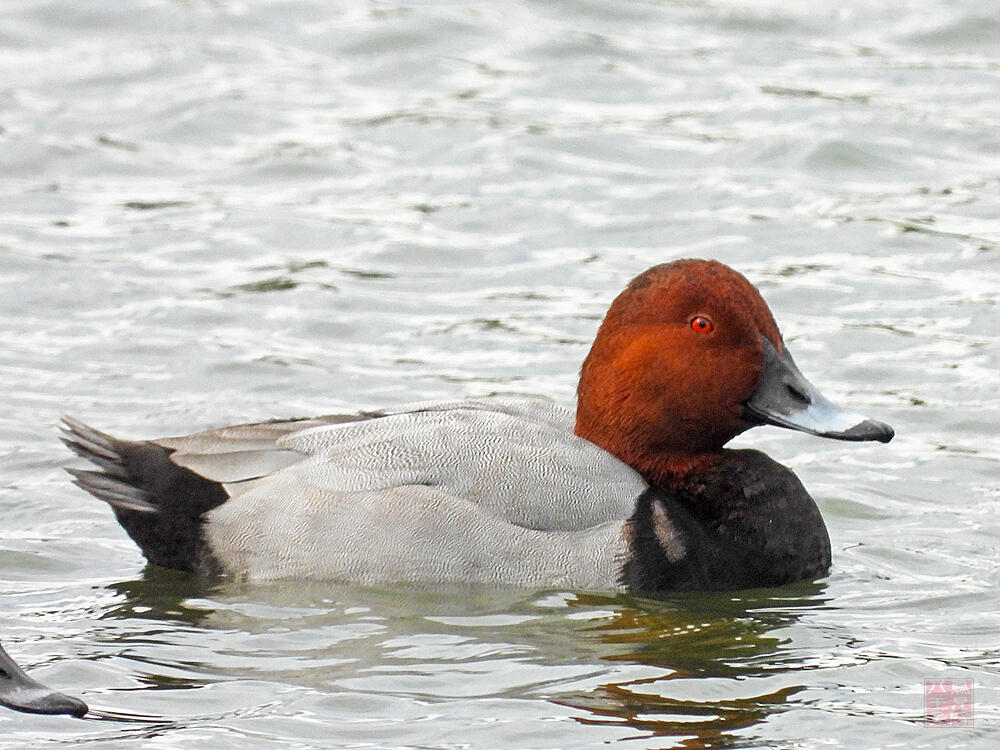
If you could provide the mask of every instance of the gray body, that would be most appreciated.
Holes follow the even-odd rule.
[[[327,579],[362,583],[440,581],[491,582],[535,587],[616,588],[628,550],[626,524],[647,484],[630,466],[572,432],[573,416],[568,410],[537,399],[498,398],[460,402],[424,402],[367,414],[234,426],[178,438],[149,441],[170,451],[169,461],[221,485],[228,499],[201,515],[201,530],[210,555],[227,574],[254,581],[294,578]],[[116,505],[108,496],[117,493],[117,510],[164,512],[163,506],[132,479],[110,480],[107,474],[73,472],[87,489]],[[95,441],[113,438],[91,430],[88,458],[93,459]],[[67,420],[78,447],[84,425]],[[103,495],[93,487],[97,475],[105,484]]]

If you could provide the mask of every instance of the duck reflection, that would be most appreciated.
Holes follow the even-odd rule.
[[[759,680],[760,692],[754,691],[754,677],[773,676],[802,667],[782,653],[788,641],[779,630],[796,623],[805,611],[825,606],[824,585],[809,582],[792,586],[733,593],[680,595],[664,601],[578,596],[578,606],[610,605],[611,615],[586,629],[601,645],[612,647],[601,659],[656,667],[665,674],[603,685],[593,691],[562,696],[555,702],[586,712],[575,719],[582,724],[633,728],[638,736],[670,738],[665,747],[723,748],[746,742],[746,730],[789,707],[790,699],[805,687],[789,683],[776,689],[773,680]]]
[[[114,605],[105,609],[100,618],[118,620],[135,617],[140,620],[165,621],[194,626],[200,626],[212,617],[214,610],[205,604],[206,599],[225,585],[221,581],[197,576],[156,566],[147,566],[140,578],[109,584],[108,589],[120,595]]]
[[[221,679],[262,680],[326,692],[332,689],[359,695],[419,695],[421,700],[531,695],[571,709],[579,725],[613,727],[625,737],[661,738],[665,747],[722,748],[740,744],[771,716],[797,705],[795,696],[805,688],[793,673],[805,668],[790,644],[790,631],[809,611],[826,607],[825,586],[811,582],[742,592],[680,594],[656,601],[625,596],[473,586],[413,586],[382,589],[314,582],[281,582],[270,585],[215,582],[150,566],[141,579],[112,585],[120,597],[100,618],[118,620],[113,640],[139,668],[134,676],[150,689],[172,690],[201,687]]]

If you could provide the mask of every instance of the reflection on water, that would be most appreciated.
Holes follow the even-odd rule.
[[[519,698],[536,694],[571,711],[573,721],[582,726],[604,726],[637,738],[668,738],[683,747],[729,747],[745,731],[783,710],[805,686],[795,679],[797,671],[808,667],[786,652],[790,630],[804,614],[827,606],[823,584],[803,583],[777,589],[703,595],[686,593],[662,601],[593,593],[537,592],[502,587],[415,585],[383,589],[296,580],[259,586],[206,580],[149,566],[140,578],[108,586],[116,595],[99,619],[121,621],[113,641],[120,657],[130,661],[140,690],[201,690],[223,681],[242,683],[248,705],[223,712],[268,711],[251,696],[261,680],[329,693],[347,688],[357,693],[435,701],[454,696]],[[213,713],[176,718],[116,710],[113,690],[92,715],[105,720],[141,724],[128,737],[151,737],[171,728],[223,718]],[[624,679],[601,679],[608,672]]]
[[[610,684],[601,687],[592,694],[580,696],[578,701],[566,700],[564,704],[588,710],[594,714],[594,718],[577,718],[583,724],[597,724],[606,723],[612,726],[627,726],[635,730],[633,737],[672,738],[664,747],[707,748],[733,747],[740,739],[736,732],[761,723],[773,713],[784,709],[789,698],[801,691],[803,687],[785,687],[771,693],[752,695],[745,698],[720,699],[709,701],[700,701],[672,698],[644,692],[631,686]]]
[[[774,690],[774,680],[749,679],[789,672],[794,683],[794,672],[804,666],[785,663],[780,670],[762,669],[760,664],[776,654],[787,641],[774,632],[795,622],[803,612],[824,605],[822,584],[804,583],[780,589],[706,595],[688,594],[663,602],[619,600],[612,616],[585,629],[603,643],[622,648],[601,658],[655,666],[665,671],[662,676],[602,684],[597,690],[558,698],[560,703],[587,711],[593,715],[576,718],[582,723],[632,727],[639,736],[668,737],[681,741],[673,746],[696,748],[728,747],[739,739],[734,732],[748,728],[787,708],[788,700],[806,687],[789,683]],[[691,679],[717,678],[701,700],[692,699],[688,683],[671,689],[673,682]],[[596,604],[595,597],[579,597],[580,604]]]
[[[147,566],[140,578],[111,584],[106,588],[115,594],[113,605],[105,608],[100,619],[121,619],[132,618],[143,620],[164,621],[190,625],[201,625],[212,615],[211,611],[191,604],[191,600],[198,600],[222,588],[224,584],[216,580],[198,577],[185,573],[156,566]]]
[[[611,619],[588,628],[604,642],[630,647],[620,655],[608,654],[604,658],[634,660],[671,669],[677,677],[699,676],[722,677],[756,674],[751,668],[754,658],[773,655],[783,642],[771,635],[774,631],[797,621],[803,612],[822,605],[823,600],[816,597],[822,592],[822,584],[794,584],[787,588],[812,589],[799,595],[781,589],[753,591],[749,596],[744,592],[713,594],[700,598],[694,594],[664,602],[643,601],[617,610]]]

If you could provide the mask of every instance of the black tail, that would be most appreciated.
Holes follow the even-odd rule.
[[[118,520],[151,564],[202,574],[218,574],[224,571],[212,555],[203,535],[204,514],[227,500],[228,496],[221,484],[203,477],[174,463],[169,458],[174,451],[149,441],[126,441],[117,439],[67,416],[63,420],[63,441],[73,452],[95,464],[99,470],[67,469],[76,485],[111,505]]]

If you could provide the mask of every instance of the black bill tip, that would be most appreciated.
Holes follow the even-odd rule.
[[[865,420],[835,436],[840,439],[851,441],[877,441],[883,443],[887,443],[893,439],[895,433],[892,427],[885,423],[871,419],[865,419]]]

